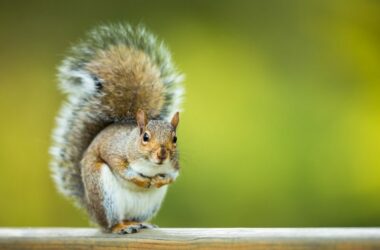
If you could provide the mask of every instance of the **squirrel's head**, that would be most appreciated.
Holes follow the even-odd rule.
[[[177,111],[169,122],[162,120],[152,120],[148,121],[147,117],[144,111],[140,109],[136,115],[137,126],[138,124],[139,136],[138,141],[140,152],[145,159],[149,160],[155,164],[159,164],[160,165],[168,161],[176,160],[177,155],[176,147],[177,143],[176,129],[178,125],[179,121],[179,114]]]

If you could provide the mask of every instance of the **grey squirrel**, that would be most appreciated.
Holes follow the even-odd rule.
[[[57,124],[53,134],[53,145],[50,151],[52,156],[51,169],[53,178],[59,191],[75,201],[76,205],[86,210],[92,221],[99,225],[105,232],[124,234],[137,232],[144,228],[153,228],[148,222],[157,212],[167,190],[167,186],[177,178],[179,169],[176,128],[179,122],[179,107],[183,90],[182,77],[172,62],[170,53],[164,44],[142,26],[132,27],[127,24],[108,24],[94,28],[77,45],[73,46],[59,68],[60,88],[68,97],[57,118]]]

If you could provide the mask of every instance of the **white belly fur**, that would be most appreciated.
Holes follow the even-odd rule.
[[[114,175],[105,163],[101,170],[101,184],[103,188],[104,198],[103,204],[105,209],[107,220],[111,226],[123,220],[145,221],[151,219],[158,210],[167,190],[167,185],[160,188],[156,188],[144,189],[136,187],[133,183],[129,183],[119,179]]]

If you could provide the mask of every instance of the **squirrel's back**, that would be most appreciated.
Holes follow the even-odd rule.
[[[133,28],[127,24],[117,24],[99,26],[88,33],[86,37],[71,49],[68,56],[59,68],[59,76],[61,90],[67,94],[68,98],[57,118],[57,125],[53,135],[54,144],[51,149],[52,160],[51,167],[54,179],[59,190],[68,197],[72,197],[78,205],[83,205],[84,191],[80,170],[80,161],[84,152],[97,134],[110,123],[134,120],[137,109],[143,109],[150,119],[166,119],[179,109],[182,92],[181,77],[172,63],[170,54],[166,47],[160,42],[142,26]]]

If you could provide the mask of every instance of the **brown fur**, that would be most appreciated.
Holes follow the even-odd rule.
[[[172,118],[171,123],[171,124],[173,127],[175,131],[177,127],[179,122],[179,112],[176,112]]]
[[[117,224],[113,226],[112,225],[111,231],[114,233],[119,233],[124,227],[125,229],[125,226],[123,222]]]
[[[101,189],[99,181],[100,177],[100,171],[104,163],[97,161],[93,161],[97,158],[93,154],[89,154],[83,159],[82,177],[85,188],[85,194],[86,208],[89,214],[92,218],[95,221],[103,228],[108,228],[108,222],[106,218],[105,212],[102,205],[103,197],[103,193]]]
[[[155,160],[160,161],[159,156],[161,153],[162,148],[164,148],[169,157],[172,159],[176,158],[177,149],[175,144],[173,143],[172,139],[175,134],[175,128],[168,123],[161,123],[154,120],[148,123],[143,129],[142,135],[146,130],[150,135],[150,140],[145,144],[139,144],[138,149],[143,155],[148,156],[152,156]]]
[[[148,143],[142,144],[142,136],[140,132],[140,128],[130,124],[112,124],[102,131],[93,141],[84,154],[81,162],[82,168],[82,177],[85,188],[86,200],[86,207],[89,213],[95,221],[104,228],[108,228],[113,225],[108,225],[105,215],[104,207],[102,206],[103,196],[100,184],[100,171],[102,167],[110,167],[113,173],[124,179],[133,183],[139,188],[160,187],[174,182],[170,177],[157,176],[153,177],[133,176],[127,178],[123,173],[128,167],[128,162],[143,158],[151,157],[156,161],[164,147],[167,155],[173,162],[173,166],[177,169],[178,163],[176,156],[176,145],[171,141],[175,133],[174,129],[170,123],[159,121],[151,121],[144,125],[143,130],[150,132],[151,138]],[[116,225],[116,231],[120,231],[121,225]],[[142,118],[146,114],[140,114]]]
[[[116,45],[111,47],[106,51],[100,51],[98,55],[87,65],[87,69],[106,83],[102,89],[104,94],[101,98],[101,105],[107,107],[118,107],[118,112],[128,112],[116,114],[120,117],[127,117],[135,114],[140,109],[149,110],[149,117],[157,117],[162,109],[164,102],[164,97],[162,94],[164,91],[164,86],[160,80],[160,70],[153,64],[148,56],[144,52],[129,48],[123,45]]]
[[[74,46],[59,68],[60,88],[68,97],[57,118],[57,125],[53,135],[53,144],[50,151],[53,158],[51,164],[52,174],[57,187],[62,194],[73,199],[78,206],[86,209],[94,221],[105,229],[116,222],[112,217],[107,223],[102,204],[105,195],[99,182],[103,167],[109,167],[115,175],[121,172],[128,172],[128,161],[141,159],[170,157],[175,169],[178,165],[177,149],[171,143],[176,125],[165,122],[174,111],[180,109],[182,86],[182,78],[172,61],[170,54],[166,47],[143,27],[134,28],[125,23],[115,25],[103,25],[92,30],[81,42]],[[145,110],[147,118],[161,121],[144,122],[143,129],[151,133],[153,139],[146,145],[141,144],[141,133],[131,121],[135,121],[137,109]],[[151,185],[152,179],[127,175],[128,181],[134,182],[137,188]],[[161,184],[170,183],[169,180],[160,180]],[[127,144],[126,138],[132,139]],[[120,123],[129,123],[122,125],[115,125]]]
[[[152,178],[151,185],[155,186],[155,187],[159,188],[165,185],[169,184],[173,182],[173,180],[169,178],[164,178],[160,176],[154,176],[156,177]]]
[[[134,226],[139,226],[134,228],[138,229],[136,228],[142,229],[141,224],[140,222],[125,220],[123,220],[123,221],[113,226],[110,231],[113,233],[119,233],[117,234],[123,233],[121,232],[129,227]]]

